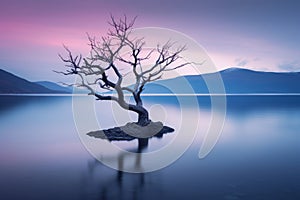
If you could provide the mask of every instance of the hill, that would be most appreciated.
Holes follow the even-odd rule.
[[[45,93],[67,93],[60,91],[52,90],[36,83],[31,82],[1,69],[0,70],[0,93],[5,94],[31,94],[38,93],[36,94]]]
[[[214,84],[214,79],[215,81],[219,74],[222,77],[226,93],[229,94],[261,93],[300,93],[300,72],[283,73],[267,72],[262,72],[245,69],[235,68],[230,68],[217,73],[213,73],[201,75],[194,75],[179,77],[171,79],[166,80],[162,80],[146,85],[145,93],[170,93],[170,90],[167,88],[172,88],[176,90],[176,93],[187,93],[186,87],[182,84],[190,85],[196,94],[197,93],[205,94],[209,93],[205,80],[209,80],[212,85]]]
[[[178,94],[191,93],[208,94],[209,92],[206,83],[207,79],[210,81],[210,85],[214,85],[217,77],[220,76],[223,81],[226,93],[231,94],[260,93],[300,93],[300,72],[283,73],[267,72],[262,72],[245,69],[235,68],[230,68],[219,72],[200,75],[194,75],[184,76],[166,80],[160,80],[146,85],[144,93],[174,93]],[[0,69],[0,93],[4,94],[43,93],[72,93],[72,87],[64,87],[52,82],[47,81],[31,82],[5,71]],[[77,93],[87,93],[89,92],[81,88]],[[169,91],[171,87],[173,91]]]
[[[34,82],[42,86],[51,90],[58,91],[65,93],[72,93],[73,88],[71,87],[64,87],[52,82],[48,81],[36,81],[38,82]]]

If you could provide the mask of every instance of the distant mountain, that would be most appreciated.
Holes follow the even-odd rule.
[[[210,81],[210,85],[214,86],[216,78],[221,77],[223,81],[226,93],[229,94],[258,93],[300,93],[300,72],[282,73],[252,71],[252,70],[237,68],[229,68],[218,73],[214,73],[199,75],[194,75],[184,76],[166,80],[160,80],[146,85],[144,93],[175,93],[179,94],[190,93],[195,93],[206,94],[210,93],[207,88],[206,81]],[[31,82],[0,69],[0,93],[72,93],[72,87],[64,87],[52,82],[47,81]],[[76,93],[89,93],[84,89],[79,89]],[[173,88],[173,91],[169,90]],[[190,87],[190,89],[186,88]]]
[[[72,93],[73,88],[71,87],[64,87],[52,82],[48,81],[36,81],[38,82],[34,82],[42,86],[51,90],[59,91],[61,92],[68,93]]]
[[[52,90],[36,83],[31,82],[6,71],[0,69],[0,93],[5,94],[30,94],[37,93],[67,93],[60,91]]]
[[[253,93],[300,93],[300,72],[281,73],[252,71],[252,70],[237,68],[230,68],[217,73],[213,73],[201,75],[194,75],[179,77],[171,79],[158,81],[155,83],[151,83],[145,86],[145,93],[170,93],[170,90],[167,88],[172,88],[176,90],[176,93],[188,93],[191,91],[187,91],[187,87],[183,86],[183,84],[190,85],[195,93],[200,93],[205,94],[209,93],[205,80],[210,81],[210,85],[214,85],[214,79],[215,81],[219,74],[222,77],[226,93],[228,94]]]
[[[74,92],[73,90],[73,86],[62,86],[56,83],[48,81],[36,81],[38,82],[34,82],[45,87],[52,90],[58,91],[64,93],[73,93],[73,92],[77,94],[88,94],[89,92],[89,90],[82,88],[78,88],[78,86]]]
[[[221,76],[222,76],[227,93],[300,93],[300,72],[279,73],[273,72],[262,72],[249,70],[245,69],[235,68],[225,70],[221,71]]]

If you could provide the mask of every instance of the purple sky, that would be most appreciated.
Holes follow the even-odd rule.
[[[135,27],[162,27],[177,30],[193,38],[204,47],[219,69],[237,66],[247,68],[266,71],[300,71],[300,1],[296,0],[202,0],[195,1],[183,0],[153,0],[149,1],[133,0],[55,0],[48,1],[33,0],[2,0],[0,4],[0,67],[33,81],[40,80],[62,81],[64,78],[52,72],[53,69],[58,70],[63,69],[63,63],[58,59],[57,53],[65,53],[61,44],[65,44],[75,52],[87,52],[87,47],[86,31],[93,35],[105,34],[107,27],[107,23],[110,13],[117,17],[125,14],[129,17],[138,16]]]

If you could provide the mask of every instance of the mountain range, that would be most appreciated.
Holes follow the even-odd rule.
[[[225,90],[227,94],[263,93],[300,93],[300,72],[279,73],[277,72],[263,72],[237,68],[230,68],[219,72],[200,75],[192,75],[179,77],[171,79],[157,81],[146,85],[144,93],[170,93],[175,91],[177,93],[189,93],[193,89],[193,93],[208,94],[209,92],[206,82],[208,82],[210,87],[218,87],[219,85],[214,85],[218,76],[222,78],[224,84]],[[31,82],[6,71],[0,69],[0,94],[30,94],[34,93],[51,94],[63,94],[72,93],[72,87],[65,87],[55,83],[48,81]],[[190,87],[190,91],[186,91],[186,86]]]
[[[300,72],[290,72],[286,73],[272,72],[264,72],[238,68],[230,68],[216,73],[212,73],[200,75],[195,75],[183,76],[171,79],[166,80],[162,80],[149,84],[145,86],[145,93],[170,93],[169,87],[175,89],[176,93],[186,93],[187,84],[191,86],[195,93],[201,94],[216,93],[213,91],[209,91],[207,85],[215,89],[216,92],[221,91],[220,86],[223,80],[224,87],[227,94],[266,93],[300,93]],[[183,83],[185,86],[183,87]]]
[[[50,89],[40,84],[32,82],[17,76],[4,70],[0,69],[0,93],[3,94],[23,94],[36,93],[40,94],[40,93],[44,94],[59,93],[66,93],[64,92]]]

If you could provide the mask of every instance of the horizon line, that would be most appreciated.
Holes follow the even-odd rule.
[[[152,97],[159,96],[300,96],[300,93],[216,93],[212,94],[194,93],[181,93],[177,94],[167,93],[147,93],[145,94],[141,94],[141,96],[146,96],[144,97],[150,96],[154,96]],[[47,93],[49,94],[41,93],[1,93],[0,96],[55,96],[60,97],[58,96],[65,97],[70,97],[74,96],[83,97],[88,97],[93,95],[83,94],[79,94],[73,93],[67,94],[63,94]],[[133,96],[130,94],[124,94],[124,96],[128,96],[126,97]]]

